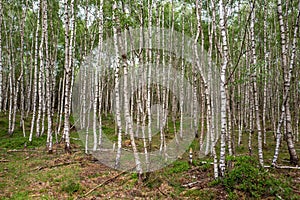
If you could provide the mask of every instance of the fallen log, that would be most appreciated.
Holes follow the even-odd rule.
[[[296,169],[300,170],[300,167],[298,166],[282,166],[277,165],[273,166],[264,166],[264,168],[268,168],[283,169]]]

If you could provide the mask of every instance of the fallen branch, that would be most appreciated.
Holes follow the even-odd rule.
[[[7,153],[16,152],[44,152],[44,150],[40,150],[36,149],[32,150],[34,149],[18,149],[20,150],[16,149],[12,149],[14,150],[7,150]]]
[[[161,188],[157,188],[160,193],[167,197],[169,197],[169,195],[165,193],[161,190],[159,189]]]
[[[82,139],[78,138],[71,137],[69,138],[77,141],[81,140]]]
[[[208,162],[206,161],[202,161],[199,163],[203,164],[207,164]],[[215,164],[213,162],[209,162],[209,164],[211,165]]]
[[[202,181],[196,181],[194,182],[193,182],[182,185],[184,187],[189,187],[189,188],[196,184],[200,183]]]
[[[63,163],[60,163],[55,165],[47,166],[41,166],[34,169],[34,171],[37,170],[39,171],[47,168],[51,169],[52,168],[64,166],[74,164],[81,163],[79,162],[67,162]]]
[[[7,150],[7,153],[22,152],[47,152],[47,150],[45,149],[13,149],[11,150]],[[75,152],[82,152],[86,149],[82,148],[82,149],[79,148],[75,148],[77,149],[72,149],[73,154]],[[55,150],[53,151],[59,152],[63,152],[66,150],[63,148],[56,148],[52,150]]]
[[[296,166],[295,167],[293,166],[282,166],[277,165],[273,166],[264,166],[264,168],[269,168],[284,169],[296,169],[300,170],[300,167]]]
[[[108,183],[120,176],[125,173],[129,171],[130,171],[136,167],[136,166],[128,170],[125,170],[121,172],[113,177],[106,180],[100,184],[93,188],[83,195],[77,198],[78,199],[83,198],[87,196],[97,189],[103,186],[103,185]]]
[[[0,162],[9,162],[9,160],[2,159],[1,161],[0,159]]]

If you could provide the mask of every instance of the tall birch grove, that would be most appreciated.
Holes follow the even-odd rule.
[[[279,166],[282,162],[281,152],[289,152],[289,166],[299,165],[300,74],[299,39],[300,1],[285,1],[279,0],[263,1],[183,0],[112,1],[96,0],[90,1],[66,0],[62,1],[32,0],[0,1],[0,115],[7,120],[6,128],[8,136],[18,135],[25,138],[28,144],[33,144],[37,138],[43,138],[48,153],[53,153],[60,144],[64,146],[66,153],[71,153],[76,140],[82,140],[84,152],[90,154],[101,149],[112,153],[114,168],[119,169],[123,166],[126,152],[132,152],[134,168],[141,176],[145,165],[149,170],[153,161],[151,154],[157,151],[164,161],[172,157],[168,151],[177,151],[181,143],[187,139],[186,128],[191,131],[197,144],[182,150],[187,152],[191,147],[197,160],[210,156],[213,160],[214,178],[224,177],[230,164],[227,158],[238,156],[236,152],[240,149],[244,149],[259,162],[261,167]],[[169,145],[174,139],[174,147],[170,150]],[[84,138],[77,136],[83,131]],[[79,117],[73,113],[78,110]]]

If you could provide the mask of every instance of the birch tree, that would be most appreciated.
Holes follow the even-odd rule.
[[[37,104],[37,93],[38,87],[37,89],[38,79],[39,70],[38,65],[38,47],[40,23],[40,10],[38,10],[37,17],[37,22],[35,36],[35,47],[34,66],[34,71],[33,90],[33,110],[31,124],[31,128],[29,138],[29,142],[33,141],[32,140],[36,116]],[[39,0],[39,4],[38,5],[41,5],[41,1]],[[39,6],[40,9],[41,6]]]
[[[115,89],[115,107],[117,126],[117,132],[118,136],[117,147],[117,152],[116,159],[115,168],[119,168],[120,164],[121,151],[122,147],[122,127],[120,109],[120,99],[119,84],[120,86],[119,79],[119,55],[117,29],[116,25],[114,25],[113,28],[113,38],[115,54],[116,56],[114,73],[115,79]],[[113,20],[117,22],[118,22],[116,14],[117,8],[117,3],[118,2],[114,1],[112,9],[113,9]]]
[[[51,153],[52,153],[52,148],[53,144],[52,137],[52,112],[51,107],[52,109],[52,104],[51,99],[52,101],[51,94],[52,93],[51,86],[51,81],[50,83],[51,77],[51,72],[49,60],[48,38],[48,16],[47,1],[45,0],[43,1],[44,7],[44,29],[43,29],[45,37],[45,51],[46,55],[45,64],[46,73],[45,77],[46,81],[46,97],[47,107],[46,105],[47,111],[47,138],[48,152]]]
[[[291,116],[289,98],[290,100],[290,85],[293,68],[294,62],[296,43],[297,42],[296,37],[298,33],[300,9],[300,2],[298,8],[298,13],[294,30],[294,37],[292,47],[292,52],[290,61],[290,65],[288,67],[287,50],[288,46],[286,42],[286,29],[283,17],[282,4],[282,0],[277,0],[277,10],[280,29],[281,49],[281,66],[283,70],[284,87],[283,94],[283,100],[281,108],[281,113],[280,118],[277,129],[276,140],[276,146],[274,155],[272,165],[276,165],[277,159],[278,159],[279,149],[281,137],[281,130],[282,122],[284,125],[284,130],[286,130],[286,140],[290,156],[290,163],[297,165],[299,160],[297,155],[292,137]]]
[[[102,140],[102,118],[101,114],[102,104],[102,92],[103,88],[102,80],[101,78],[100,83],[98,83],[99,77],[99,73],[103,72],[105,70],[103,70],[99,72],[99,68],[101,69],[102,67],[100,62],[103,42],[103,17],[103,0],[100,0],[99,11],[99,27],[98,32],[99,36],[98,47],[98,64],[95,77],[95,86],[97,87],[95,90],[95,97],[94,106],[97,105],[97,101],[99,102],[98,111],[99,111],[98,115],[99,121],[99,137],[98,144],[101,148]],[[95,134],[97,127],[97,117],[96,112],[97,108],[94,107],[94,112],[93,130]],[[95,143],[94,145],[94,150],[95,148]]]
[[[220,85],[221,105],[221,138],[220,159],[220,168],[221,176],[225,175],[225,163],[226,143],[226,131],[227,127],[226,108],[226,93],[225,89],[226,79],[226,69],[229,61],[228,58],[227,36],[225,25],[226,21],[226,17],[223,2],[223,0],[220,0],[219,4],[220,20],[220,28],[222,40],[222,63],[220,76],[221,82],[220,80]]]
[[[65,34],[65,60],[64,64],[65,76],[65,82],[64,101],[64,128],[65,150],[69,153],[71,149],[70,142],[70,119],[69,106],[70,108],[69,101],[70,96],[71,72],[71,67],[69,64],[70,49],[69,42],[69,15],[68,8],[69,10],[68,1],[66,0],[64,2],[64,14]],[[74,5],[73,6],[73,1],[71,7],[75,6]]]
[[[250,33],[251,31],[251,39],[252,59],[252,63],[254,68],[255,68],[252,74],[253,91],[254,95],[254,103],[256,119],[256,123],[258,135],[258,153],[260,165],[262,166],[264,165],[263,160],[262,141],[262,135],[261,122],[259,108],[258,96],[257,87],[257,67],[256,49],[255,36],[254,30],[255,20],[255,1],[252,1],[251,4],[252,11],[251,16]]]

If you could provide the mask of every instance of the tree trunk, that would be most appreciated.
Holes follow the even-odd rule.
[[[221,105],[221,138],[220,159],[220,168],[221,176],[225,175],[225,163],[226,143],[226,131],[227,126],[226,107],[226,93],[225,89],[226,79],[226,70],[228,63],[228,53],[226,27],[225,29],[226,18],[224,9],[223,4],[223,0],[220,0],[220,25],[222,41],[222,53],[223,55],[222,60],[223,58],[220,76],[221,78],[220,85]]]
[[[65,78],[65,82],[64,101],[64,131],[65,147],[65,151],[70,153],[71,152],[70,139],[70,118],[69,107],[70,107],[69,103],[70,93],[71,73],[71,68],[69,64],[70,49],[69,42],[69,24],[68,1],[66,0],[64,2],[64,7],[65,11],[64,15],[65,29],[65,60],[64,64]]]
[[[257,86],[257,70],[258,66],[257,65],[256,50],[255,35],[254,31],[255,19],[255,1],[253,2],[254,1],[251,2],[252,8],[251,21],[250,28],[251,38],[252,58],[253,67],[255,68],[254,72],[252,74],[253,91],[254,95],[254,104],[256,119],[256,123],[258,135],[258,153],[259,161],[261,166],[264,166],[263,161],[262,139],[262,133],[260,116],[259,107],[258,97]]]
[[[122,145],[122,127],[120,109],[120,101],[119,84],[120,86],[119,79],[119,50],[118,43],[117,28],[115,24],[113,27],[113,37],[115,53],[116,56],[115,61],[115,86],[115,109],[117,124],[118,141],[117,142],[117,151],[115,167],[116,168],[118,169],[120,166],[120,161]],[[118,22],[116,14],[117,9],[117,5],[116,1],[114,1],[113,6],[113,21],[114,21]]]
[[[277,6],[278,12],[278,16],[280,29],[281,47],[281,63],[283,71],[284,87],[283,93],[284,99],[281,113],[282,112],[281,116],[284,116],[284,124],[286,124],[285,131],[286,129],[286,140],[288,147],[288,148],[290,155],[290,162],[293,164],[297,165],[299,160],[295,149],[292,137],[291,117],[290,108],[289,98],[290,88],[290,84],[292,73],[294,56],[296,44],[296,39],[294,40],[290,66],[288,69],[287,56],[286,31],[285,22],[284,24],[282,9],[282,4],[281,0],[278,0]],[[280,124],[279,122],[277,133],[277,137],[275,153],[273,160],[273,164],[276,164],[278,154],[279,150],[279,144],[281,135],[280,130]],[[299,23],[299,14],[298,12],[297,20],[294,31],[295,31],[294,35],[294,39],[296,35],[297,35]],[[297,11],[300,12],[300,9]]]
[[[33,110],[32,117],[30,134],[29,138],[29,142],[33,141],[32,140],[33,133],[34,129],[35,121],[37,106],[37,92],[38,76],[39,72],[38,63],[38,43],[40,24],[40,10],[37,10],[37,24],[35,38],[35,48],[34,67],[34,71],[33,90]],[[39,0],[39,9],[41,8],[41,0]]]

